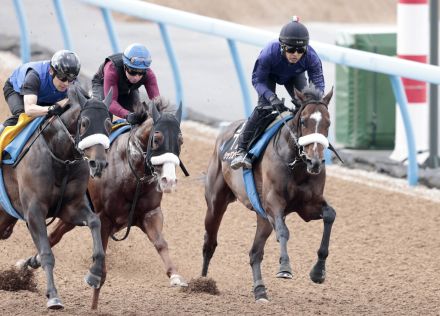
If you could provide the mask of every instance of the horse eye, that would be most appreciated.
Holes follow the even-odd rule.
[[[112,130],[112,123],[110,119],[108,117],[105,121],[104,126],[107,133],[108,134],[110,134]]]
[[[305,119],[303,118],[300,119],[300,124],[303,126],[305,126]]]
[[[90,122],[89,118],[85,117],[83,117],[82,119],[81,117],[80,130],[80,135],[83,135],[87,130],[90,124]]]

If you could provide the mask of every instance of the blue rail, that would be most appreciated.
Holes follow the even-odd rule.
[[[107,28],[113,51],[120,51],[111,16],[110,10],[122,13],[143,19],[156,22],[159,26],[163,41],[172,67],[176,89],[177,103],[183,102],[183,92],[179,67],[167,32],[166,25],[171,25],[176,27],[220,37],[225,38],[228,44],[241,88],[245,113],[249,115],[253,107],[238,51],[236,47],[236,41],[261,47],[278,36],[277,34],[250,27],[173,9],[137,0],[78,0],[101,8]],[[410,185],[416,185],[418,174],[414,136],[408,114],[408,105],[400,77],[403,77],[435,84],[440,84],[440,67],[410,61],[312,41],[311,44],[320,56],[322,60],[355,68],[386,74],[390,76],[395,96],[401,111],[407,138],[409,156],[408,161],[408,181]],[[20,22],[22,53],[23,62],[29,60],[29,44],[27,36],[27,29],[23,11],[20,0],[14,0],[16,11]],[[63,26],[64,16],[61,10],[56,10],[62,29],[64,38],[69,38],[67,31]],[[61,6],[61,0],[54,0],[55,4]]]

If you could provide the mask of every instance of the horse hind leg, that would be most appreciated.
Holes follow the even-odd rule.
[[[17,221],[17,219],[2,211],[0,211],[0,240],[4,240],[7,239],[12,235],[13,229]]]
[[[206,278],[209,265],[217,246],[217,236],[221,221],[229,203],[235,200],[235,197],[225,182],[222,174],[212,174],[212,170],[208,170],[208,174],[205,189],[205,198],[207,205],[207,209],[205,217],[205,231],[203,249],[203,257],[202,276]],[[217,173],[221,173],[221,169],[220,162],[216,162],[219,164],[216,171]]]
[[[293,277],[292,269],[290,263],[290,259],[288,255],[287,248],[287,243],[290,237],[290,234],[284,220],[281,216],[275,216],[275,228],[277,240],[280,245],[280,257],[279,261],[280,265],[279,267],[279,271],[276,275],[277,278],[292,279]]]
[[[61,220],[58,220],[55,225],[54,230],[48,235],[49,243],[51,248],[53,247],[61,240],[65,233],[69,232],[71,230],[76,226],[66,223]],[[40,257],[38,253],[26,259],[22,259],[17,262],[16,266],[21,268],[25,267],[29,267],[35,269],[41,267],[41,262]]]
[[[255,236],[253,244],[249,254],[253,277],[253,290],[256,302],[268,302],[268,298],[265,285],[262,279],[261,267],[261,263],[263,259],[264,255],[264,248],[267,240],[271,233],[273,229],[269,222],[257,216],[257,227]]]
[[[166,273],[170,280],[170,285],[173,286],[185,287],[189,285],[187,283],[183,277],[179,275],[175,266],[170,257],[168,245],[162,234],[163,226],[163,214],[159,206],[158,208],[145,214],[142,224],[142,229],[146,234],[160,256],[165,266]]]
[[[318,283],[322,283],[325,281],[326,273],[325,267],[326,259],[329,253],[329,245],[332,226],[334,221],[336,217],[336,213],[334,209],[329,205],[325,205],[323,208],[322,219],[323,217],[324,226],[323,235],[320,247],[317,253],[318,257],[318,261],[317,262],[312,269],[310,273],[310,277],[313,282]]]

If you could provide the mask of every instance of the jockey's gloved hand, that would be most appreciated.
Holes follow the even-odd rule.
[[[65,109],[58,104],[54,104],[48,108],[47,117],[51,117],[56,115],[59,116],[63,113],[64,113]]]
[[[286,108],[283,101],[281,101],[274,93],[269,99],[269,101],[273,109],[278,111],[281,112],[285,111]]]
[[[132,112],[126,116],[126,118],[127,122],[132,125],[141,124],[147,117],[147,113],[145,112],[140,113]]]

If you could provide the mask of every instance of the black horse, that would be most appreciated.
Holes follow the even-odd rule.
[[[107,165],[106,159],[109,142],[108,136],[111,129],[111,124],[108,108],[111,98],[111,91],[103,102],[96,99],[87,99],[75,85],[69,89],[69,96],[70,108],[59,117],[50,120],[44,129],[35,132],[28,144],[35,140],[27,153],[15,168],[10,165],[3,165],[4,180],[7,193],[14,208],[26,222],[38,253],[34,259],[38,260],[46,273],[47,287],[46,295],[48,299],[47,307],[51,309],[64,308],[56,290],[53,274],[55,259],[48,240],[45,218],[56,217],[73,225],[87,225],[91,229],[93,240],[93,263],[85,278],[86,283],[95,288],[100,286],[105,254],[102,245],[100,230],[100,221],[97,215],[91,210],[85,197],[89,176],[100,177],[103,170]],[[12,234],[13,228],[18,219],[10,215],[0,205],[0,239],[6,239]]]
[[[183,141],[180,126],[182,111],[181,105],[176,112],[164,98],[158,98],[151,102],[149,119],[137,126],[133,126],[129,132],[121,135],[115,139],[111,146],[108,154],[109,166],[105,174],[100,178],[91,178],[88,187],[92,203],[101,221],[101,235],[105,252],[110,237],[116,240],[123,240],[128,236],[131,226],[135,226],[139,228],[147,235],[159,254],[164,264],[166,275],[170,278],[170,286],[187,286],[186,282],[179,274],[169,255],[168,245],[162,234],[163,224],[163,214],[161,208],[163,193],[172,192],[177,185],[176,168],[180,163],[179,155]],[[49,238],[50,245],[54,246],[59,242],[64,234],[75,227],[71,223],[59,220]],[[100,287],[93,290],[92,309],[97,309],[100,291]],[[126,228],[125,233],[120,239],[113,235],[117,232]],[[104,271],[101,281],[101,286],[106,279],[107,269],[104,262]],[[136,106],[139,112],[146,111],[146,104]],[[28,261],[35,261],[33,256]]]
[[[324,150],[329,144],[327,139],[330,122],[328,104],[332,96],[333,90],[321,99],[321,94],[312,87],[301,92],[295,91],[296,97],[301,101],[301,106],[295,117],[284,124],[270,141],[261,159],[254,163],[253,168],[257,191],[266,215],[257,217],[257,227],[254,242],[249,253],[253,276],[253,289],[256,301],[268,301],[266,288],[262,279],[261,271],[265,242],[274,229],[280,246],[280,265],[277,278],[292,278],[292,271],[287,250],[289,231],[285,223],[285,216],[294,211],[305,221],[316,220],[324,220],[324,229],[321,245],[318,251],[318,260],[310,273],[313,282],[322,283],[325,279],[325,264],[328,253],[331,228],[336,215],[335,211],[326,201],[323,195],[325,182]],[[233,135],[242,122],[234,122],[218,136],[214,152],[209,164],[205,188],[205,198],[208,205],[205,220],[205,236],[203,248],[203,258],[202,277],[207,275],[209,263],[217,246],[217,235],[221,221],[229,203],[239,199],[247,208],[254,209],[245,190],[242,170],[231,170],[229,162],[223,159],[221,148]]]

